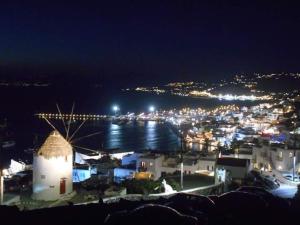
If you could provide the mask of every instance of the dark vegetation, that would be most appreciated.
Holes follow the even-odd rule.
[[[207,197],[203,196],[188,194],[177,194],[167,198],[161,198],[154,200],[147,200],[133,201],[121,199],[119,202],[107,204],[101,201],[97,204],[79,205],[73,205],[53,208],[28,211],[21,211],[16,207],[0,206],[1,221],[5,221],[10,224],[29,224],[33,225],[38,224],[48,225],[57,224],[70,224],[74,225],[93,224],[107,224],[111,225],[126,224],[150,224],[154,225],[163,224],[170,224],[174,225],[181,224],[210,224],[214,225],[221,224],[229,225],[266,224],[270,225],[275,224],[288,224],[294,222],[298,217],[298,213],[300,209],[300,201],[298,198],[285,200],[274,196],[264,189],[255,187],[243,187],[235,191],[229,192],[219,196],[213,195]]]

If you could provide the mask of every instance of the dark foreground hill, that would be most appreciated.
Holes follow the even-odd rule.
[[[0,207],[1,224],[31,224],[56,225],[68,224],[72,225],[101,224],[114,225],[129,224],[158,225],[162,224],[183,225],[210,224],[214,225],[221,224],[229,225],[266,224],[270,225],[275,224],[285,224],[292,223],[297,224],[298,217],[300,210],[300,201],[294,200],[287,200],[275,197],[264,190],[257,189],[248,192],[236,191],[231,192],[218,196],[209,196],[209,197],[186,194],[177,194],[167,198],[161,198],[154,200],[131,201],[122,199],[116,203],[105,204],[101,202],[97,204],[79,205],[71,205],[67,206],[29,211],[21,211],[16,207],[10,207],[4,206]]]

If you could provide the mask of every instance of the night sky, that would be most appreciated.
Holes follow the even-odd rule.
[[[0,11],[0,75],[21,77],[33,75],[64,75],[80,77],[96,76],[101,80],[115,80],[122,83],[160,83],[179,80],[219,80],[239,73],[300,72],[299,60],[300,46],[299,5],[290,1],[232,1],[195,1],[189,0],[173,1],[67,1],[63,3],[55,3],[51,1],[38,1],[34,3],[29,1],[13,1],[1,2]]]

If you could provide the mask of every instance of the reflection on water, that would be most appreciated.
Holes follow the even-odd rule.
[[[108,148],[117,148],[114,146],[116,146],[120,145],[121,129],[122,128],[118,125],[114,124],[110,124],[108,132],[108,137],[107,135],[108,140],[107,141],[109,146],[111,146]]]
[[[164,124],[151,121],[145,122],[143,121],[131,122],[127,124],[119,125],[113,124],[110,122],[105,122],[104,121],[94,124],[85,124],[76,135],[76,138],[86,136],[95,132],[101,132],[100,134],[87,138],[82,139],[76,143],[76,146],[97,150],[103,147],[107,149],[119,148],[123,150],[130,150],[128,151],[151,149],[155,150],[170,151],[176,150],[180,147],[180,142],[178,138],[169,127]],[[32,142],[34,135],[29,132],[25,126],[23,130],[18,129],[18,134],[16,138],[17,144],[16,148],[2,152],[0,160],[8,164],[12,158],[16,160],[28,160],[28,162],[32,162],[32,154],[26,154],[23,150],[33,146]],[[48,126],[48,124],[39,123],[40,130],[36,132],[42,135],[39,136],[39,143],[42,143],[48,135],[51,130]],[[64,130],[61,121],[56,121],[55,125],[62,133],[64,135]],[[75,129],[80,124],[74,124],[71,129],[73,133]]]
[[[150,149],[163,150],[174,150],[178,149],[179,141],[177,137],[168,127],[163,124],[158,123],[154,121],[149,121],[143,122],[140,121],[136,122],[132,122],[127,124],[119,125],[109,123],[105,129],[104,127],[104,147],[109,149],[112,148],[118,148],[132,150]]]
[[[153,149],[157,149],[157,140],[160,138],[156,135],[158,135],[156,128],[156,125],[157,123],[153,121],[148,121],[150,122],[147,122],[145,127],[146,133],[146,141],[148,148]]]

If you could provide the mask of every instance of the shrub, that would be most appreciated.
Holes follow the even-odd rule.
[[[144,194],[159,193],[160,191],[160,187],[161,183],[159,181],[147,180],[139,180],[134,179],[130,180],[125,180],[121,185],[127,188],[127,193],[130,194]]]

